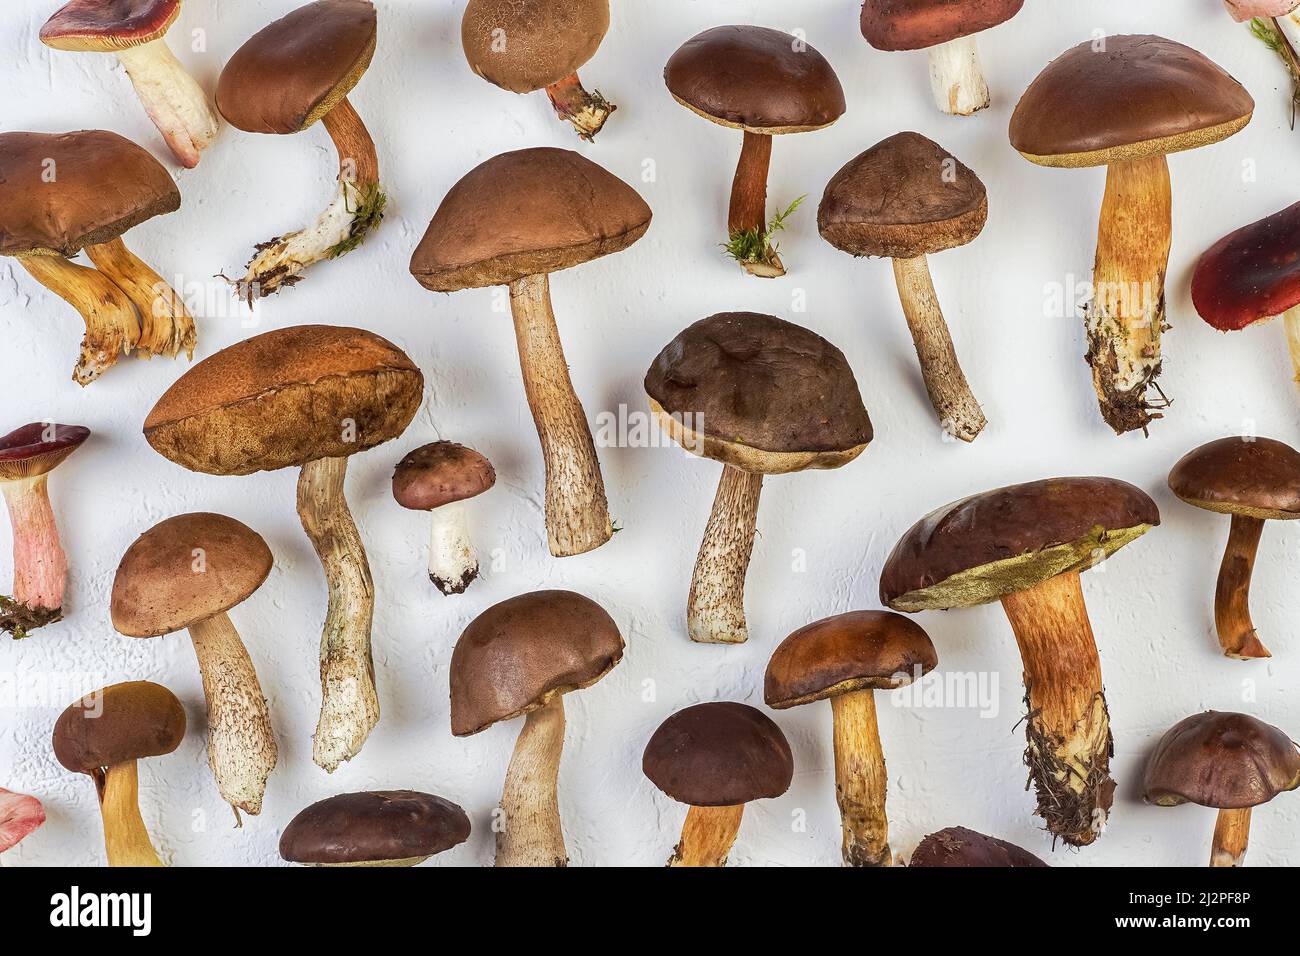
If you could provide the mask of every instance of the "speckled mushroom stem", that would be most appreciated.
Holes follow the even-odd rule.
[[[831,697],[837,802],[841,813],[843,836],[842,856],[846,865],[854,867],[889,867],[894,862],[888,840],[888,823],[886,814],[887,772],[879,735],[873,690],[860,690]]]
[[[990,104],[990,96],[981,67],[976,36],[971,35],[931,47],[928,52],[930,79],[935,102],[939,109],[948,114],[966,116],[987,108]]]
[[[10,519],[13,539],[13,592],[11,598],[0,595],[0,631],[8,632],[16,639],[25,638],[31,630],[61,619],[63,598],[67,579],[67,561],[47,491],[47,474],[0,483]]]
[[[1286,331],[1289,352],[1293,366],[1295,383],[1300,386],[1300,304],[1282,314]]]
[[[1242,809],[1219,809],[1213,838],[1210,867],[1242,867],[1248,847],[1252,808],[1247,807]]]
[[[576,72],[547,87],[546,92],[555,111],[560,118],[572,124],[580,137],[585,141],[592,142],[612,113],[618,108],[608,101],[597,91],[590,93],[584,89]]]
[[[433,510],[431,514],[431,537],[429,557],[429,576],[431,581],[443,595],[462,594],[478,575],[479,565],[466,525],[464,502],[450,502]]]
[[[739,644],[748,639],[744,607],[745,578],[752,553],[763,475],[724,465],[714,502],[695,565],[688,602],[688,632],[691,640],[703,643]]]
[[[128,75],[147,113],[161,133],[178,162],[189,169],[198,166],[202,152],[214,141],[221,122],[201,87],[179,62],[163,38],[148,43],[118,50],[117,55]]]
[[[729,238],[734,240],[739,233],[755,232],[762,236],[767,230],[766,208],[767,200],[767,185],[773,141],[773,136],[744,130],[742,149],[733,181],[730,199],[728,220]],[[785,270],[779,256],[770,252],[760,261],[740,261],[741,265],[752,275],[762,278],[775,278],[785,275]]]
[[[723,867],[737,837],[743,816],[744,804],[734,806],[714,807],[691,806],[687,814],[680,840],[668,862],[669,867]]]
[[[132,760],[93,773],[99,797],[108,863],[110,867],[163,867],[152,844],[139,810],[137,761]]]
[[[1254,564],[1264,525],[1264,520],[1244,515],[1232,515],[1230,531],[1216,586],[1215,605],[1215,620],[1217,636],[1226,657],[1243,660],[1270,658],[1271,654],[1259,639],[1250,614],[1249,593]]]
[[[528,714],[515,746],[504,783],[501,804],[503,815],[496,837],[496,867],[565,867],[568,863],[558,804],[557,782],[565,732],[565,718],[562,695],[556,695],[550,702]]]
[[[155,355],[176,356],[183,348],[191,359],[196,342],[196,332],[193,319],[181,297],[151,268],[131,252],[120,237],[103,244],[87,247],[85,251],[100,273],[106,276],[126,294],[138,311],[142,330],[137,345],[148,357]]]

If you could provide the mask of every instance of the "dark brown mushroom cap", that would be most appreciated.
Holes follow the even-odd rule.
[[[917,847],[908,864],[909,868],[975,868],[1048,867],[1045,862],[1015,844],[988,836],[964,827],[949,827],[926,836]]]
[[[293,466],[328,457],[347,457],[399,436],[415,415],[423,394],[423,375],[406,354],[386,339],[362,329],[327,326],[295,326],[264,333],[225,349],[196,364],[163,394],[145,420],[144,435],[151,446],[165,457],[190,470],[212,474],[241,475]]]
[[[1148,759],[1144,775],[1144,800],[1164,807],[1190,802],[1219,809],[1242,809],[1266,803],[1279,794],[1300,787],[1300,755],[1290,737],[1278,728],[1245,714],[1209,711],[1182,720],[1165,733]]]
[[[754,800],[779,797],[789,788],[793,775],[793,758],[788,742],[778,725],[754,707],[733,702],[707,702],[685,708],[668,717],[653,734],[643,754],[643,772],[661,791],[680,803],[705,807],[742,805]]]
[[[903,132],[885,139],[846,164],[827,184],[818,212],[818,227],[823,238],[835,247],[856,256],[882,256],[907,260],[964,245],[980,234],[987,220],[988,210],[986,188],[975,173],[934,142],[916,132]]]
[[[33,478],[49,473],[80,447],[90,435],[90,430],[83,426],[74,426],[51,423],[29,423],[0,438],[0,483]]]
[[[1061,167],[1096,166],[1196,148],[1218,142],[1238,132],[1252,119],[1254,99],[1234,78],[1202,54],[1182,44],[1156,36],[1108,36],[1102,41],[1085,41],[1052,61],[1031,84],[1015,109],[1010,124],[1010,143],[1027,159],[1039,165]]]
[[[41,41],[52,48],[72,51],[109,52],[145,44],[163,37],[179,15],[181,0],[71,0],[56,12],[42,27],[39,33]]]
[[[84,773],[126,762],[171,753],[180,745],[186,730],[185,712],[177,697],[164,687],[145,681],[114,684],[90,694],[66,708],[55,724],[52,739],[54,753],[60,764],[70,771]]]
[[[622,659],[624,644],[616,623],[598,603],[571,591],[547,590],[523,594],[496,604],[479,614],[462,633],[453,651],[450,667],[451,726],[454,736],[474,735],[495,723],[521,716],[550,703],[557,696],[590,686],[607,674]]]
[[[603,168],[575,152],[554,148],[531,148],[501,154],[477,166],[452,187],[439,206],[411,259],[410,272],[426,289],[441,292],[508,284],[523,277],[560,271],[627,248],[644,235],[652,216],[650,208],[633,188]]]
[[[414,510],[431,510],[453,502],[473,498],[495,485],[496,474],[489,460],[475,450],[451,441],[438,441],[420,447],[407,454],[397,465],[392,480],[393,497],[402,507]]]
[[[976,606],[1031,587],[1060,574],[1088,569],[1161,522],[1157,506],[1147,494],[1129,483],[1109,478],[1055,478],[1000,488],[944,506],[921,520],[902,536],[885,563],[880,580],[880,599],[887,606],[906,612]]]
[[[924,49],[987,30],[1014,17],[1023,6],[1024,0],[866,0],[861,10],[860,23],[862,34],[874,48],[886,51],[900,51]]]
[[[247,133],[292,134],[311,126],[336,107],[358,83],[370,64],[376,48],[377,22],[375,7],[370,0],[318,0],[297,9],[259,31],[241,46],[225,65],[219,79],[215,99],[219,111],[228,122]]]
[[[721,125],[767,134],[793,133],[818,129],[834,123],[847,109],[843,89],[831,65],[807,42],[781,31],[757,26],[738,25],[710,28],[687,41],[670,58],[664,70],[665,84],[680,104]]]
[[[475,73],[497,86],[518,93],[527,93],[541,89],[572,75],[595,54],[610,25],[609,0],[468,0],[461,24],[462,44],[467,61]]]
[[[1199,315],[1211,326],[1221,331],[1239,330],[1255,322],[1277,316],[1300,304],[1300,202],[1281,211],[1237,230],[1220,240],[1202,255],[1194,271],[1191,286],[1192,301]]]
[[[1209,442],[1188,453],[1171,470],[1168,481],[1170,489],[1182,500],[1197,507],[1225,514],[1280,520],[1300,518],[1300,453],[1290,446],[1274,439],[1229,437]]]
[[[280,856],[287,861],[305,864],[338,865],[376,863],[427,858],[457,846],[468,839],[471,827],[469,819],[461,807],[441,797],[409,790],[397,790],[340,794],[314,803],[297,814],[282,833],[279,843]]]
[[[84,247],[108,242],[150,218],[177,210],[181,202],[179,190],[165,168],[149,152],[115,133],[95,130],[56,134],[25,132],[0,133],[0,255],[54,254],[73,257]]]

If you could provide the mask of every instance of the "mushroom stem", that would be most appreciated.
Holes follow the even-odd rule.
[[[163,38],[148,43],[118,50],[117,55],[128,75],[147,113],[161,133],[175,157],[185,167],[192,168],[198,165],[202,151],[211,145],[219,129],[219,118],[201,87],[179,62]]]
[[[478,575],[479,565],[468,534],[463,503],[458,501],[444,505],[432,511],[429,575],[431,581],[443,595],[462,594]]]
[[[581,554],[602,546],[613,534],[601,471],[585,412],[573,389],[550,299],[549,275],[526,276],[510,284],[510,298],[524,387],[543,453],[546,474],[545,513],[550,553],[558,557]]]
[[[504,816],[496,835],[496,867],[565,867],[568,863],[558,805],[557,782],[565,731],[565,718],[562,695],[557,694],[549,703],[528,713],[514,749],[504,782],[501,807]]]
[[[1264,524],[1263,519],[1237,514],[1231,516],[1231,527],[1216,586],[1215,607],[1216,631],[1225,656],[1241,660],[1268,658],[1272,655],[1259,639],[1250,614],[1249,592],[1255,559]]]
[[[901,303],[912,336],[928,394],[945,432],[963,442],[972,442],[988,423],[969,386],[958,360],[952,340],[935,291],[926,255],[910,259],[893,259],[893,268]]]
[[[744,804],[734,806],[712,807],[691,806],[686,817],[680,840],[668,862],[668,867],[724,867],[737,835],[743,818]]]
[[[688,602],[688,632],[691,640],[704,643],[739,644],[748,639],[744,608],[744,589],[747,570],[752,554],[763,475],[724,465],[714,502],[695,565]]]
[[[785,270],[780,258],[766,243],[768,229],[766,215],[767,187],[773,136],[745,130],[742,149],[733,181],[728,216],[729,238],[733,247],[740,234],[747,234],[760,241],[747,243],[747,248],[754,249],[761,243],[763,250],[760,258],[746,258],[735,256],[750,275],[763,278],[775,278],[785,275]]]
[[[63,598],[67,575],[67,561],[47,492],[47,474],[0,483],[10,519],[13,539],[13,598],[0,595],[0,631],[8,632],[16,639],[25,638],[31,630],[61,619]]]
[[[146,352],[146,357],[163,354],[174,357],[183,348],[191,359],[196,341],[196,332],[192,316],[176,291],[145,263],[133,254],[120,237],[103,244],[86,247],[85,252],[102,275],[106,276],[127,295],[139,313],[142,328],[137,347]]]
[[[560,118],[571,123],[582,139],[591,143],[600,131],[610,115],[617,107],[605,99],[598,91],[590,93],[584,89],[576,72],[545,88],[555,112]]]
[[[868,689],[838,695],[831,698],[833,719],[836,793],[842,820],[844,863],[854,867],[889,867],[893,861],[888,839],[888,823],[886,813],[887,780],[886,767],[880,741],[873,690]]]
[[[990,105],[990,96],[981,67],[976,36],[970,35],[931,47],[928,52],[930,79],[935,102],[940,110],[949,114],[966,116],[986,108]]]
[[[1300,304],[1284,312],[1283,318],[1286,330],[1289,351],[1294,369],[1294,381],[1300,386]]]
[[[162,865],[152,844],[139,810],[137,761],[132,760],[108,767],[106,773],[101,770],[95,779],[99,793],[107,856],[109,867],[161,867]]]
[[[320,648],[321,714],[314,738],[313,761],[330,772],[357,754],[380,717],[370,641],[375,592],[365,551],[344,494],[347,458],[325,458],[303,465],[297,489],[297,508],[302,526],[313,544],[327,579],[329,592],[327,616],[323,628]]]
[[[1252,808],[1248,807],[1241,809],[1219,809],[1213,839],[1210,867],[1239,867],[1244,865],[1244,858],[1248,847]]]

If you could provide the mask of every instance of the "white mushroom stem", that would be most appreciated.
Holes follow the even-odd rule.
[[[1239,867],[1244,865],[1244,860],[1248,847],[1252,808],[1247,807],[1242,809],[1219,809],[1214,832],[1210,865],[1217,868],[1224,867]]]
[[[1295,383],[1300,386],[1300,304],[1283,313],[1283,317],[1286,330],[1289,351],[1293,366]]]
[[[136,761],[128,761],[97,772],[95,779],[99,795],[107,858],[110,867],[162,867],[141,817],[138,801],[138,774]]]
[[[504,817],[497,832],[495,866],[500,867],[565,867],[567,862],[558,803],[557,780],[565,733],[565,719],[562,696],[556,695],[550,702],[528,714],[515,746],[504,783],[501,806]]]
[[[744,591],[746,574],[752,553],[763,475],[724,465],[713,506],[696,562],[688,602],[688,634],[695,642],[734,644],[745,642],[748,637],[744,609]]]
[[[669,867],[723,867],[735,841],[743,818],[744,804],[734,806],[714,807],[691,806],[682,829],[681,838],[668,863]]]
[[[936,105],[944,112],[955,115],[970,115],[989,106],[990,96],[981,67],[976,36],[972,35],[953,40],[930,48],[928,52],[931,84]]]
[[[443,595],[462,594],[477,576],[479,567],[476,555],[470,540],[465,518],[465,504],[456,500],[431,511],[431,535],[429,559],[429,578]]]
[[[219,118],[201,87],[178,61],[163,38],[145,44],[121,49],[117,53],[145,109],[179,162],[189,168],[197,167],[202,152],[214,141],[219,128]]]
[[[154,355],[176,356],[183,348],[191,359],[197,338],[194,321],[183,301],[173,288],[145,263],[133,254],[120,237],[103,244],[87,247],[85,251],[100,273],[108,278],[125,293],[135,306],[140,316],[141,330],[138,346],[148,357]]]
[[[0,596],[0,631],[8,631],[16,638],[25,637],[30,630],[61,619],[67,575],[67,561],[48,496],[46,474],[0,483],[10,520],[13,542],[13,600]]]
[[[888,839],[888,825],[886,812],[887,780],[886,766],[880,741],[873,690],[865,689],[831,697],[833,716],[836,793],[842,820],[843,839],[842,854],[845,864],[855,867],[889,867],[893,861]]]

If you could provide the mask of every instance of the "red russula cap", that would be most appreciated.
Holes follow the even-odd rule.
[[[39,34],[41,41],[50,47],[63,50],[89,52],[109,52],[145,44],[163,37],[179,15],[181,0],[72,0],[54,14],[42,27]]]
[[[1275,214],[1239,229],[1220,240],[1202,255],[1193,274],[1191,293],[1196,312],[1210,325],[1221,331],[1239,330],[1257,321],[1274,317],[1300,304],[1300,206],[1300,201]]]
[[[987,30],[1012,18],[1022,9],[1024,0],[866,0],[862,8],[860,22],[863,35],[874,48],[887,51],[900,51],[924,49]]]
[[[47,423],[32,423],[21,427],[0,438],[0,482],[37,477],[51,471],[75,451],[91,435],[87,427]]]
[[[393,496],[400,506],[414,510],[432,510],[453,502],[472,498],[491,488],[496,480],[495,471],[487,458],[471,448],[449,441],[439,441],[418,448],[407,454],[396,467],[392,481]]]

